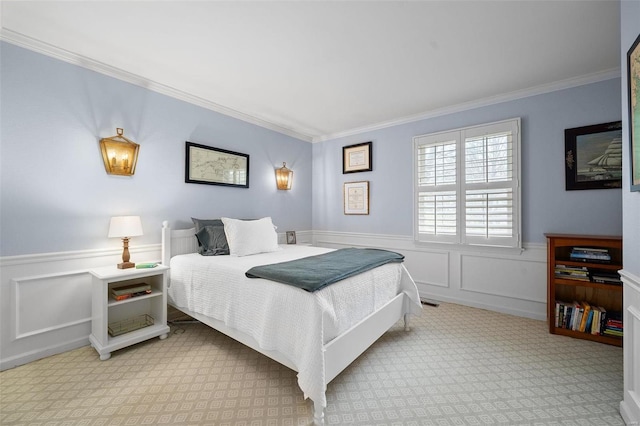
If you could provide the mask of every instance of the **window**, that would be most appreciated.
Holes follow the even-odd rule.
[[[471,245],[486,245],[508,247],[521,247],[520,228],[520,118],[446,132],[414,137],[414,151],[416,178],[415,183],[415,240],[425,242],[444,242]]]

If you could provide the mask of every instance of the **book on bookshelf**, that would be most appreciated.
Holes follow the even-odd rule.
[[[570,253],[570,259],[576,261],[583,261],[606,262],[611,262],[611,256],[608,249],[592,248],[578,247],[574,247]]]
[[[620,278],[619,274],[615,273],[597,272],[593,272],[591,276],[592,281],[598,283],[618,285],[622,285],[622,281]]]
[[[557,264],[554,269],[554,273],[557,278],[573,279],[578,280],[585,281],[589,281],[589,270],[585,267],[568,266],[560,264]]]
[[[577,329],[577,331],[584,332],[586,328],[586,326],[591,308],[590,304],[584,301],[581,304],[582,315],[580,321],[580,323]]]
[[[604,324],[602,334],[605,335],[621,337],[623,336],[623,326],[622,315],[618,312],[613,312],[615,313],[610,313]]]
[[[607,310],[600,306],[592,305],[585,301],[580,302],[576,301],[571,302],[557,301],[555,309],[555,327],[596,335],[621,336],[623,332],[622,321],[617,316],[613,318],[607,317]]]

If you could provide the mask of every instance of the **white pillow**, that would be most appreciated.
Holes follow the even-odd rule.
[[[278,250],[278,238],[274,226],[270,217],[266,217],[258,220],[241,220],[222,217],[221,219],[224,225],[224,230],[228,243],[231,256],[244,256],[261,253],[272,252]]]

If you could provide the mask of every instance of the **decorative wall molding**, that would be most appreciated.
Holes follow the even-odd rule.
[[[0,371],[9,368],[89,344],[89,336],[91,328],[91,276],[88,271],[92,268],[121,262],[122,247],[34,254],[0,257]],[[141,261],[160,261],[161,243],[130,247],[131,259]],[[297,243],[311,243],[312,231],[296,231]],[[286,243],[286,234],[282,232],[277,235],[280,243]]]
[[[331,134],[323,135],[314,137],[307,132],[289,128],[246,113],[232,109],[173,87],[166,85],[58,47],[5,28],[0,28],[0,40],[5,41],[20,47],[127,82],[173,98],[177,99],[286,135],[308,142],[320,142],[359,134],[428,119],[528,97],[621,77],[621,70],[617,68],[521,90],[425,112],[396,119]]]
[[[308,142],[312,142],[312,136],[265,120],[258,117],[235,110],[178,89],[123,70],[95,60],[58,47],[5,28],[0,28],[0,40],[5,41],[20,47],[69,63],[139,86],[152,91],[231,117]]]
[[[90,258],[99,258],[115,256],[121,256],[123,250],[122,246],[117,248],[94,249],[62,252],[43,253],[0,257],[0,268],[11,266],[47,262],[60,262]],[[159,251],[161,247],[160,244],[152,244],[148,245],[142,245],[130,247],[129,250],[133,258],[137,254],[156,251]]]
[[[92,268],[121,262],[122,247],[112,248],[0,257],[0,371],[45,357],[87,345],[91,327],[91,277],[88,271]],[[160,258],[160,243],[142,246],[136,246],[129,248],[133,259],[142,259],[150,261]]]
[[[81,296],[91,296],[83,288],[89,276],[86,270],[27,277],[12,279],[15,305],[13,338],[17,340],[70,327],[91,321],[91,308]],[[46,303],[42,303],[41,293],[46,293],[50,286],[55,287],[57,296],[66,298],[69,294],[74,296],[73,310],[60,311],[55,304],[56,300],[47,299]],[[54,316],[59,322],[49,324],[48,320]]]
[[[627,425],[640,425],[640,278],[625,270],[619,271],[623,282],[624,326],[623,344],[624,358],[624,388],[623,399],[620,404],[620,413]]]
[[[405,265],[417,284],[421,297],[471,306],[546,321],[546,244],[525,244],[523,249],[414,243],[412,236],[401,236],[322,231],[313,231],[313,241],[315,245],[334,248],[347,247],[372,247],[398,251],[405,255]],[[475,261],[475,268],[473,272],[466,268],[473,265]]]
[[[91,305],[91,279],[88,269],[120,262],[121,248],[99,249],[0,257],[0,370],[9,368],[89,344]],[[524,250],[512,250],[415,244],[412,237],[391,235],[317,231],[296,231],[297,242],[336,248],[351,246],[356,247],[374,247],[398,251],[405,255],[405,265],[417,283],[421,296],[430,299],[461,304],[544,320],[546,313],[546,245],[527,244]],[[131,247],[132,259],[161,259],[161,244]],[[474,276],[464,272],[464,264],[472,259],[485,265],[484,279],[473,284]],[[495,279],[487,271],[503,270]],[[285,232],[278,233],[279,242],[285,243]],[[528,271],[526,277],[520,276],[517,271]]]
[[[313,143],[361,134],[386,128],[447,115],[506,102],[566,89],[621,77],[621,70],[618,68],[564,80],[549,84],[543,85],[464,103],[396,119],[371,125],[313,138]]]

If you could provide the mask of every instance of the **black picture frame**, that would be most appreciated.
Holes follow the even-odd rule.
[[[190,142],[187,141],[185,145],[185,183],[191,183],[226,186],[232,187],[245,188],[249,188],[249,155],[227,150]]]
[[[628,100],[629,120],[629,125],[630,157],[629,161],[630,169],[630,191],[640,191],[640,33],[627,53]]]
[[[296,232],[294,231],[286,231],[286,243],[289,244],[296,244]]]
[[[372,141],[346,146],[344,146],[342,152],[343,174],[372,171]]]
[[[622,184],[622,125],[621,121],[605,123],[569,129],[565,129],[565,168],[566,190],[604,189],[621,188]]]

